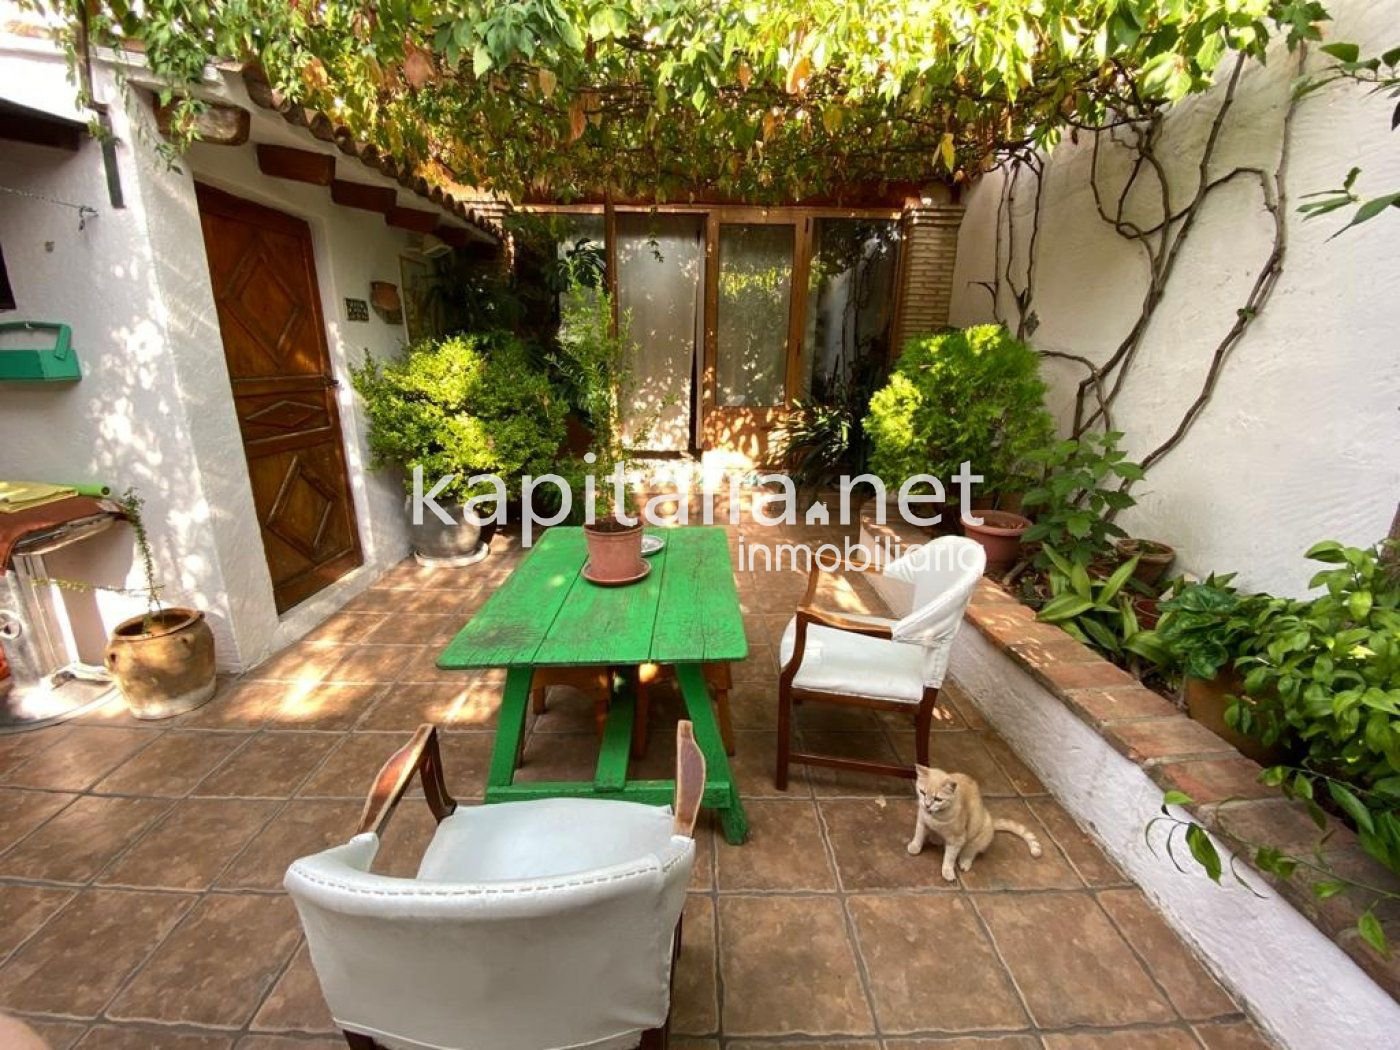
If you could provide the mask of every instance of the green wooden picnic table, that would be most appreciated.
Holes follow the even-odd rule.
[[[748,652],[725,530],[711,525],[654,530],[666,541],[663,549],[647,559],[652,571],[642,582],[620,587],[601,587],[581,577],[587,558],[582,528],[550,528],[506,581],[449,644],[437,662],[444,669],[506,668],[506,680],[485,794],[486,803],[553,797],[603,797],[659,805],[673,801],[673,780],[629,780],[627,776],[636,700],[630,689],[616,689],[610,704],[593,781],[514,782],[535,667],[673,665],[689,717],[708,766],[704,804],[719,810],[726,840],[737,845],[747,837],[747,823],[716,720],[702,665],[741,660]]]

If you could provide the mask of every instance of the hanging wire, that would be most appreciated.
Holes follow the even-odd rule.
[[[32,192],[11,187],[0,186],[0,192],[6,193],[76,210],[79,218],[79,231],[84,230],[88,220],[98,217],[98,212],[93,208],[85,204],[78,204]]]

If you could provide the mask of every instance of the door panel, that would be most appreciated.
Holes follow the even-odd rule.
[[[224,349],[266,557],[279,613],[301,602],[362,563],[320,301],[309,227],[300,220],[204,186],[197,187],[201,221]]]

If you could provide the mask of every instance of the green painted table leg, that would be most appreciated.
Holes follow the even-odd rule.
[[[681,664],[676,667],[677,677],[697,741],[705,758],[708,778],[728,784],[727,800],[719,806],[722,827],[726,841],[733,845],[743,844],[748,834],[748,825],[714,714],[711,700],[701,664]]]
[[[635,699],[628,686],[614,690],[608,715],[606,720],[597,763],[594,784],[599,794],[621,791],[627,783],[627,774],[630,757],[635,707]]]
[[[493,802],[493,789],[509,787],[512,783],[524,735],[532,673],[528,667],[511,667],[507,672],[501,707],[498,716],[498,725],[487,780],[485,801]]]

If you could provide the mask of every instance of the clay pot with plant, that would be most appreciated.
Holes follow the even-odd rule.
[[[155,580],[154,558],[141,513],[143,500],[129,488],[120,501],[131,526],[145,581],[143,593],[148,605],[147,611],[115,626],[103,660],[132,714],[139,719],[163,719],[192,710],[211,700],[216,690],[214,637],[202,611],[162,604],[159,585]]]
[[[626,333],[626,323],[614,324],[611,298],[604,290],[574,276],[562,294],[560,327],[557,336],[558,350],[552,361],[573,392],[576,407],[593,437],[582,461],[561,469],[565,476],[591,474],[597,481],[590,498],[587,488],[574,508],[582,513],[588,561],[583,574],[586,580],[605,586],[635,582],[646,576],[649,568],[642,555],[643,526],[640,518],[632,514],[630,491],[618,492],[610,479],[628,463],[623,440],[623,405],[628,404],[626,392],[630,384],[633,349]],[[646,429],[642,423],[633,427],[634,440],[639,427]]]
[[[1031,521],[1023,516],[1007,511],[987,509],[978,509],[965,512],[961,520],[964,534],[978,542],[985,550],[987,573],[999,576],[1010,570],[1019,560],[1022,537],[1031,527]]]
[[[1123,562],[1138,558],[1134,578],[1149,589],[1158,586],[1175,561],[1176,553],[1174,548],[1160,541],[1123,537],[1114,540],[1114,547]]]

